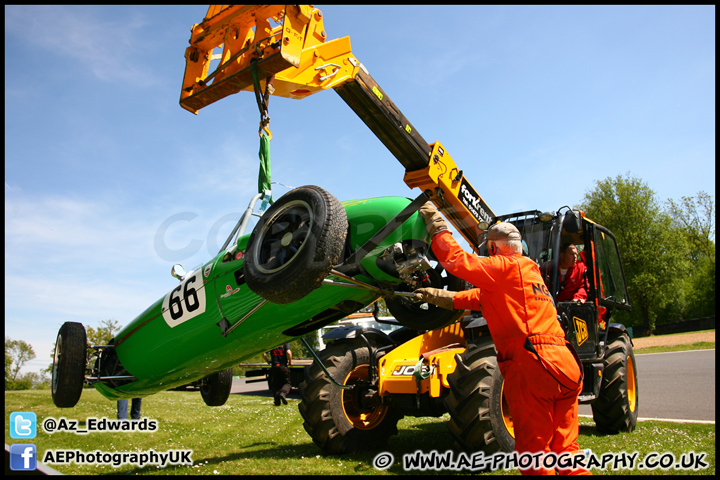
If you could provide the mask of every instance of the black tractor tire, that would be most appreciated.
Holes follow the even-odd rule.
[[[450,432],[460,448],[469,451],[483,451],[487,456],[501,451],[510,452],[515,448],[515,442],[511,417],[503,393],[504,380],[498,366],[496,357],[497,353],[491,338],[480,338],[476,343],[470,342],[462,355],[456,355],[456,369],[448,378],[450,392],[445,399],[445,405],[450,415],[450,420],[447,425]]]
[[[464,310],[448,310],[429,303],[421,303],[415,302],[408,298],[399,296],[394,298],[386,298],[385,303],[392,316],[403,326],[419,331],[440,329],[455,322],[463,316]],[[439,261],[434,268],[427,271],[432,288],[446,289],[455,292],[472,288],[469,283],[445,271]],[[404,283],[396,290],[409,292],[414,289],[408,285]]]
[[[316,361],[315,362],[305,369],[305,379],[299,386],[301,398],[299,409],[304,421],[303,426],[315,444],[329,454],[342,454],[371,449],[376,450],[385,446],[390,436],[398,434],[397,423],[404,415],[388,405],[380,405],[362,410],[353,394],[353,390],[341,389],[330,381]],[[367,379],[368,374],[369,354],[367,346],[360,339],[350,341],[337,341],[319,353],[319,357],[333,378],[344,385]]]
[[[201,383],[200,388],[201,395],[207,406],[221,406],[225,404],[230,394],[232,385],[233,369],[229,369],[214,373],[204,378]]]
[[[75,406],[80,398],[85,380],[85,373],[87,365],[87,342],[86,331],[82,323],[72,322],[65,322],[61,327],[57,336],[54,354],[51,385],[53,403],[60,408],[70,408]]]
[[[634,353],[629,339],[626,334],[614,334],[610,333],[604,360],[604,369],[598,398],[591,405],[594,421],[599,432],[607,434],[614,434],[633,431],[637,423],[639,399],[636,366]]]
[[[244,258],[244,272],[247,285],[254,293],[271,302],[278,304],[287,304],[301,299],[320,286],[334,265],[340,264],[348,226],[345,209],[334,196],[318,186],[303,186],[295,189],[280,197],[260,218],[249,239]]]

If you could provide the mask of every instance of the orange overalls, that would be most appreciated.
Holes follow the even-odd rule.
[[[482,310],[495,343],[499,368],[505,379],[504,392],[512,415],[516,442],[515,450],[520,453],[555,452],[578,452],[578,397],[582,389],[582,375],[578,359],[565,339],[564,333],[557,319],[557,312],[536,263],[522,255],[481,257],[464,252],[447,230],[433,236],[432,249],[437,258],[447,271],[479,288],[458,292],[454,295],[453,304],[456,309]],[[521,470],[525,474],[590,473],[585,470],[532,470]]]

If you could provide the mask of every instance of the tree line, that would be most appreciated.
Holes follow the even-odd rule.
[[[624,176],[610,177],[596,183],[595,187],[587,192],[582,202],[574,208],[584,211],[587,217],[611,230],[616,238],[628,288],[632,312],[617,312],[615,320],[628,326],[638,326],[652,333],[657,325],[696,318],[715,317],[715,223],[714,200],[708,193],[701,191],[694,197],[683,197],[678,202],[672,199],[660,204],[654,191],[640,179],[632,178],[629,173]]]

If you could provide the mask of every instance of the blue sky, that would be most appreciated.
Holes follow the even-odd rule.
[[[46,368],[59,326],[69,320],[92,326],[107,318],[124,325],[177,284],[168,272],[175,262],[191,268],[213,257],[257,189],[259,114],[252,93],[241,92],[192,115],[178,105],[190,28],[204,17],[208,6],[5,6],[5,335],[32,343],[37,356],[24,371]],[[322,10],[329,39],[350,36],[354,54],[428,142],[440,141],[496,214],[529,209],[550,210],[579,203],[598,180],[629,173],[655,190],[659,203],[704,191],[715,197],[715,6],[334,6],[315,5]],[[342,200],[389,195],[417,196],[402,181],[404,169],[334,91],[325,91],[302,100],[270,98],[272,180],[289,186],[320,185]],[[289,190],[276,185],[275,198]]]

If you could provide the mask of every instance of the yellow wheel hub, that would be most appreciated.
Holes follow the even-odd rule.
[[[634,413],[636,408],[637,402],[637,390],[635,373],[634,368],[634,363],[632,357],[628,355],[627,360],[627,368],[626,366],[628,401],[630,410]]]
[[[371,411],[363,411],[356,403],[353,394],[351,390],[343,390],[341,393],[343,410],[346,417],[353,426],[361,430],[371,430],[377,427],[386,416],[389,407],[385,406],[377,406]],[[355,368],[346,378],[344,384],[349,385],[368,378],[368,365],[362,365]]]
[[[514,432],[513,422],[508,403],[506,398],[504,394],[504,381],[501,391],[501,411],[504,424],[509,433],[513,438],[515,437]]]

